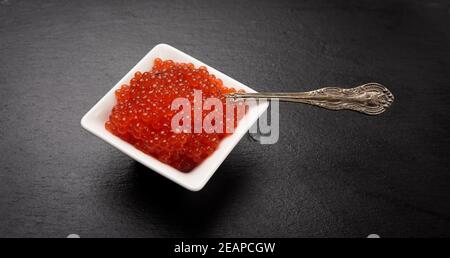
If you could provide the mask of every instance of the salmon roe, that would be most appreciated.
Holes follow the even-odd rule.
[[[211,97],[218,98],[223,104],[223,121],[225,121],[226,99],[223,94],[236,92],[235,89],[224,86],[221,80],[209,73],[206,67],[195,68],[192,63],[177,63],[171,60],[163,60],[156,58],[151,71],[141,72],[136,72],[129,84],[123,85],[115,92],[117,103],[113,108],[105,127],[110,132],[133,145],[138,149],[183,172],[189,172],[214,152],[223,138],[229,135],[224,128],[223,133],[206,133],[202,129],[201,133],[173,131],[171,127],[171,119],[179,110],[171,110],[171,105],[173,100],[180,97],[188,99],[191,105],[191,114],[194,114],[194,90],[202,90],[202,101]],[[209,112],[203,111],[201,116],[205,117]],[[235,115],[234,128],[238,122]],[[192,118],[192,129],[194,123]]]

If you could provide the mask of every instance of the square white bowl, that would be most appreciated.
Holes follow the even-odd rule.
[[[234,133],[222,140],[217,150],[209,157],[191,171],[187,173],[178,170],[137,149],[132,145],[128,143],[106,130],[104,125],[108,118],[113,107],[116,103],[115,92],[122,84],[128,84],[133,77],[135,72],[151,70],[155,58],[167,59],[171,59],[177,62],[193,63],[196,67],[203,66],[207,67],[209,72],[222,80],[227,87],[232,87],[238,90],[243,89],[247,92],[257,92],[252,89],[192,57],[166,44],[159,44],[150,51],[103,97],[85,114],[81,120],[82,127],[115,147],[135,160],[165,177],[192,191],[197,191],[201,190],[221,164],[240,140],[250,128],[264,112],[268,108],[268,103],[261,103],[250,108],[247,113],[239,123]]]

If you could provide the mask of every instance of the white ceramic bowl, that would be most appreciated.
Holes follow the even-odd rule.
[[[114,92],[123,84],[128,84],[136,71],[147,71],[151,69],[155,58],[167,59],[171,59],[177,62],[188,62],[192,63],[197,67],[202,66],[206,66],[209,72],[220,78],[227,87],[232,87],[236,89],[243,89],[247,92],[255,92],[255,91],[241,83],[190,56],[166,44],[159,44],[148,53],[103,97],[85,114],[81,121],[82,127],[115,147],[132,158],[165,177],[192,191],[196,191],[201,190],[224,160],[258,118],[268,107],[267,103],[260,104],[256,106],[251,107],[246,115],[242,118],[233,134],[223,139],[218,148],[212,155],[190,172],[186,173],[178,170],[142,152],[105,129],[104,125],[116,101]]]

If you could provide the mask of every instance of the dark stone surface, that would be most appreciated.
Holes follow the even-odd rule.
[[[280,237],[364,237],[372,233],[387,237],[411,237],[450,236],[449,110],[450,64],[449,1],[169,1],[32,1],[0,0],[0,237],[64,237],[72,233],[85,237],[189,237],[193,236]],[[387,85],[397,97],[392,109],[377,118],[350,112],[335,112],[293,104],[281,104],[280,139],[276,145],[263,146],[244,138],[204,189],[197,193],[189,192],[140,165],[81,128],[80,119],[135,63],[155,45],[162,42],[171,44],[257,90],[276,91],[302,91],[325,86],[354,86],[365,82],[376,81]]]

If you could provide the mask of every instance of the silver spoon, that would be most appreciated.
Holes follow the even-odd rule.
[[[307,92],[279,93],[262,92],[258,93],[236,93],[226,94],[226,97],[236,99],[277,99],[280,101],[292,102],[308,104],[332,110],[351,110],[370,115],[377,115],[382,113],[391,106],[394,100],[393,94],[384,86],[378,83],[368,83],[356,87],[347,89],[336,87],[327,87]]]

